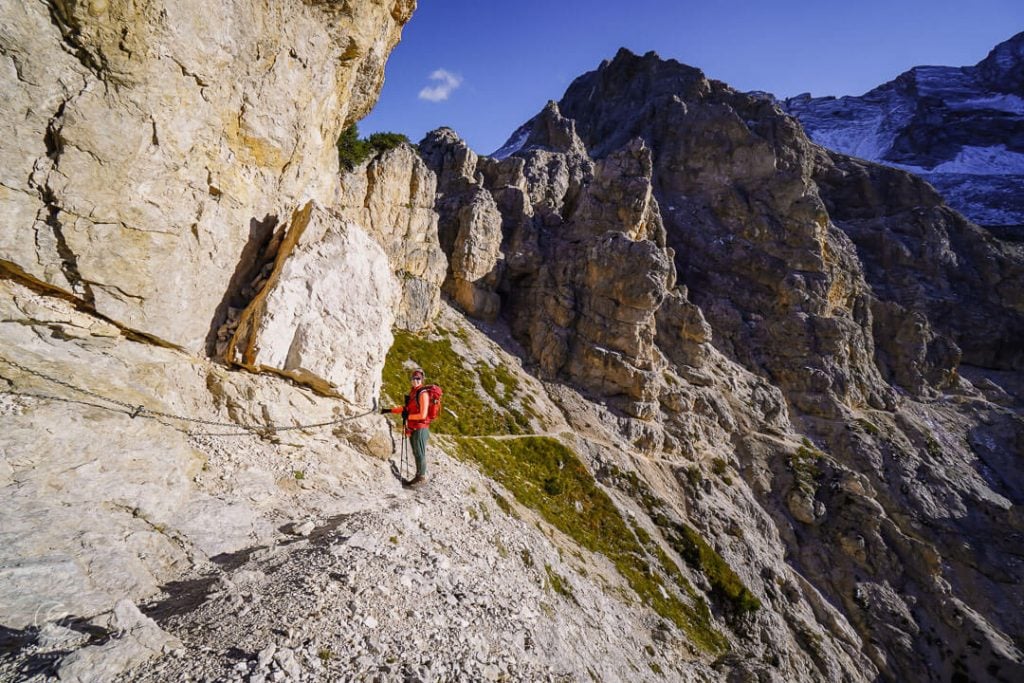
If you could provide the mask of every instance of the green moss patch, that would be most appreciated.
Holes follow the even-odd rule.
[[[412,367],[424,369],[426,383],[440,385],[444,392],[442,415],[430,426],[434,433],[460,435],[519,434],[530,431],[530,419],[515,408],[514,400],[519,384],[507,370],[497,371],[482,363],[468,369],[463,363],[461,355],[454,352],[448,332],[442,331],[434,335],[419,335],[399,330],[394,336],[394,342],[386,358],[383,374],[383,398],[394,405],[403,404],[410,387],[409,374]]]
[[[879,436],[881,432],[880,428],[869,420],[862,418],[855,420],[862,430],[873,436]]]
[[[652,493],[643,481],[633,472],[624,472],[611,465],[607,471],[609,480],[640,503],[661,531],[665,539],[686,563],[706,576],[711,586],[711,595],[715,602],[732,614],[741,614],[755,611],[761,607],[759,599],[751,593],[728,563],[691,527],[670,517],[664,502]],[[666,556],[664,561],[672,562]]]
[[[549,565],[545,564],[545,569],[548,579],[549,585],[554,592],[574,602],[577,602],[574,594],[566,579],[553,570]]]
[[[524,401],[526,413],[515,407],[520,384],[517,378],[513,375],[503,366],[492,367],[484,361],[478,361],[474,366],[481,387],[496,405],[500,405],[518,429],[518,433],[525,433],[531,431],[530,417],[536,417],[536,413],[532,408],[532,399],[528,395]]]
[[[813,497],[817,490],[817,480],[820,475],[819,462],[824,458],[824,454],[812,446],[806,438],[797,451],[789,456],[787,463],[794,476],[797,487],[807,495]]]
[[[509,502],[504,497],[497,493],[491,493],[497,506],[508,516],[518,519],[519,517],[518,513],[514,510]]]
[[[524,437],[510,440],[484,439],[458,439],[455,443],[455,455],[461,459],[477,463],[484,473],[509,489],[519,503],[536,511],[551,525],[588,550],[602,554],[609,559],[644,604],[682,629],[694,643],[711,653],[721,653],[729,648],[724,636],[712,628],[707,608],[695,610],[677,597],[663,576],[671,571],[668,556],[652,557],[619,513],[612,500],[599,486],[575,453],[557,440],[545,437]],[[651,559],[661,565],[663,570],[657,571]]]
[[[674,523],[670,529],[667,540],[686,562],[700,569],[708,577],[714,596],[740,614],[758,610],[761,606],[760,600],[749,591],[738,576],[719,554],[692,528],[682,523]]]

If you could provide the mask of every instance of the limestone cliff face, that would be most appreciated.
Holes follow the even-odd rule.
[[[207,478],[212,458],[237,456],[237,443],[214,445],[220,434],[269,434],[258,425],[329,422],[375,401],[394,323],[422,326],[436,313],[440,276],[432,276],[431,220],[404,221],[408,243],[422,247],[395,266],[383,238],[387,202],[424,204],[414,188],[377,198],[373,215],[344,215],[335,142],[340,131],[370,111],[382,86],[384,63],[416,5],[414,0],[379,2],[131,2],[6,2],[0,10],[0,120],[6,142],[0,150],[0,295],[4,434],[0,439],[0,483],[10,504],[0,561],[4,626],[20,629],[68,615],[95,616],[126,598],[139,600],[185,569],[271,538],[281,515],[300,514],[290,494],[312,490],[294,472],[363,471],[365,453],[384,453],[386,437],[380,429],[347,431],[345,440],[298,437],[303,457],[292,462],[271,446],[264,468],[247,467],[228,493]],[[425,279],[412,295],[395,275],[406,271]],[[78,666],[80,676],[97,680],[109,675]],[[205,356],[261,373],[237,373]],[[433,197],[433,182],[426,171],[421,192]],[[317,391],[310,394],[279,374]]]
[[[652,195],[650,151],[642,144],[629,145],[602,161],[592,161],[571,122],[552,103],[521,130],[531,150],[505,160],[479,159],[450,130],[435,131],[420,144],[421,152],[440,177],[438,208],[442,217],[441,244],[452,254],[445,289],[471,314],[492,319],[504,311],[516,333],[548,376],[563,375],[602,396],[615,397],[622,409],[635,417],[652,417],[663,384],[658,372],[666,363],[654,344],[658,313],[666,299],[682,300],[684,295],[676,289],[671,249],[667,249],[658,206]]]
[[[737,93],[722,84],[707,80],[699,71],[649,55],[637,57],[620,53],[619,58],[574,82],[561,102],[567,116],[578,120],[581,136],[598,157],[637,136],[653,149],[654,192],[662,208],[669,244],[674,248],[690,294],[711,322],[717,344],[751,367],[763,366],[800,410],[834,417],[841,403],[882,408],[892,400],[872,361],[868,292],[853,247],[843,233],[829,226],[829,216],[811,177],[814,158],[812,146],[793,121],[774,110],[771,105]],[[588,93],[595,87],[601,98]]]
[[[373,158],[351,172],[343,175],[341,183],[340,215],[358,225],[365,226],[372,238],[383,248],[400,290],[399,300],[395,304],[395,324],[402,330],[420,330],[428,326],[437,316],[440,304],[441,286],[444,279],[446,258],[438,243],[437,214],[433,208],[437,182],[434,175],[411,147],[404,145]]]
[[[384,62],[415,7],[414,0],[348,3],[244,0],[229,2],[91,0],[87,2],[7,2],[2,9],[0,86],[5,94],[0,108],[5,144],[1,153],[0,205],[7,220],[0,238],[0,259],[4,272],[64,293],[119,324],[197,353],[210,350],[238,282],[240,264],[250,259],[276,227],[310,199],[330,207],[336,202],[337,162],[333,144],[340,131],[370,110],[382,85]]]
[[[371,405],[380,392],[379,378],[385,355],[392,342],[391,333],[399,291],[383,249],[356,224],[339,221],[337,217],[311,203],[294,214],[283,235],[269,274],[254,298],[241,313],[224,358],[247,369],[276,371],[326,394],[340,395],[359,405]]]

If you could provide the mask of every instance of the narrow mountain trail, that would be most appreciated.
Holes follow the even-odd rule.
[[[682,461],[651,456],[632,449],[625,449],[622,445],[597,437],[582,437],[578,435],[573,435],[574,438],[580,439],[591,445],[596,445],[611,449],[633,460],[663,464],[676,467],[681,466]],[[571,447],[575,446],[572,440],[566,439],[566,431],[543,431],[534,433],[520,434],[504,434],[470,435],[455,437],[463,439],[480,440],[511,441],[532,438],[550,438],[558,440],[566,445]],[[438,435],[438,440],[453,438],[449,435]]]

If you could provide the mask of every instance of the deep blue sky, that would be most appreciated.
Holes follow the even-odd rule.
[[[453,128],[480,154],[498,149],[515,128],[539,111],[547,100],[559,99],[574,77],[593,69],[623,46],[641,54],[650,50],[704,70],[705,74],[741,90],[765,90],[783,98],[808,91],[815,95],[859,95],[915,65],[971,66],[985,57],[992,47],[1024,29],[1024,0],[590,0],[422,0],[387,65],[385,85],[376,109],[358,125],[362,134],[385,130],[405,133],[416,143],[427,132],[444,124]],[[441,88],[431,93],[420,93],[428,87]]]

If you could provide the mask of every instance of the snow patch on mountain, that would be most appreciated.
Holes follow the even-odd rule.
[[[503,146],[491,154],[490,156],[496,159],[501,160],[511,156],[522,148],[529,136],[531,130],[527,127],[523,126],[516,131]]]
[[[947,106],[955,110],[995,110],[1024,116],[1024,98],[1016,95],[998,94],[970,99],[958,102],[947,102]]]
[[[837,152],[888,165],[923,176],[941,192],[949,205],[980,225],[1016,228],[1024,235],[1024,92],[1018,83],[1024,63],[1024,33],[994,48],[986,60],[969,67],[918,66],[858,97],[831,97],[813,98],[808,93],[784,100],[781,104],[786,112],[798,119],[814,143]]]
[[[880,159],[892,145],[894,134],[884,134],[882,127],[885,117],[880,113],[873,116],[852,120],[844,127],[818,129],[809,131],[813,141],[822,146],[849,155],[872,160]]]
[[[981,175],[997,175],[1024,174],[1024,154],[1008,151],[1005,145],[997,145],[992,147],[964,146],[953,160],[938,165],[930,172],[937,173],[955,173]]]

